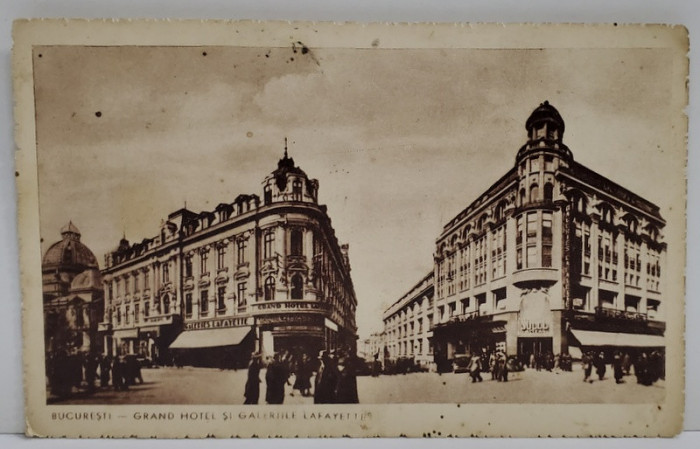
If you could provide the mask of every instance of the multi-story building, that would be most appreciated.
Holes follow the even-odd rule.
[[[98,324],[103,314],[104,305],[102,283],[96,257],[90,249],[80,241],[81,237],[80,230],[70,221],[61,231],[62,239],[49,247],[42,260],[42,276],[45,342],[45,349],[48,361],[67,355],[96,355],[101,351],[102,343],[98,336]]]
[[[400,359],[412,359],[415,364],[428,368],[434,366],[432,333],[432,328],[434,324],[434,273],[430,272],[383,313],[385,349],[382,354],[385,364],[395,363]]]
[[[657,206],[578,163],[563,141],[565,124],[557,110],[546,101],[535,109],[526,122],[527,142],[517,153],[514,166],[445,226],[436,243],[434,278],[435,297],[431,327],[436,363],[446,365],[456,354],[492,350],[502,350],[525,359],[534,353],[569,353],[575,357],[588,348],[610,352],[611,347],[632,351],[664,347],[664,319],[663,274],[666,246],[661,236],[665,223]],[[411,354],[410,319],[401,304],[402,299],[385,313],[386,331],[395,341],[389,349],[393,355]]]
[[[239,195],[232,203],[221,203],[214,210],[197,213],[184,208],[170,214],[157,235],[132,244],[123,239],[116,250],[106,255],[103,273],[107,302],[102,328],[105,334],[105,347],[113,353],[137,353],[160,361],[206,365],[240,366],[246,363],[252,351],[302,351],[315,356],[319,350],[348,346],[356,350],[356,297],[351,279],[347,245],[339,245],[324,206],[317,203],[318,181],[310,178],[288,157],[286,151],[276,170],[264,179],[262,200],[256,195]]]

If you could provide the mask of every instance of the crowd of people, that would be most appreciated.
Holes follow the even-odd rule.
[[[261,370],[266,367],[265,379],[266,389],[265,400],[267,404],[283,404],[286,393],[286,386],[292,386],[290,396],[297,390],[303,396],[309,396],[313,395],[314,403],[358,403],[356,358],[350,351],[336,350],[320,352],[317,359],[313,359],[307,354],[296,355],[286,351],[276,353],[264,363],[260,353],[253,354],[248,367],[247,379],[244,392],[245,404],[258,404],[260,398]],[[313,391],[311,380],[314,376]],[[290,383],[293,376],[294,384]]]
[[[649,386],[661,379],[665,379],[665,360],[662,352],[654,350],[649,353],[643,351],[637,355],[635,359],[628,353],[624,353],[618,350],[614,352],[611,364],[614,378],[616,383],[624,383],[623,378],[633,372],[638,384]],[[581,361],[584,374],[583,382],[593,382],[593,368],[599,381],[604,380],[607,369],[607,362],[605,352],[588,351],[582,355]]]
[[[573,361],[571,355],[567,353],[563,354],[554,354],[550,351],[545,351],[547,352],[531,353],[528,358],[526,365],[530,368],[539,371],[543,370],[550,371],[557,370],[568,371],[572,371]]]
[[[119,391],[128,390],[129,386],[139,383],[143,385],[143,378],[141,372],[141,366],[135,354],[114,357],[97,354],[88,354],[80,352],[58,351],[47,358],[47,378],[51,394],[59,398],[65,398],[78,393],[94,393],[98,387],[98,381],[100,388],[112,388]]]

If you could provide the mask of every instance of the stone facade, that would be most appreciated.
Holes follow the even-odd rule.
[[[117,249],[106,256],[104,276],[107,305],[102,325],[108,350],[114,353],[138,353],[164,363],[171,361],[204,365],[244,366],[252,351],[303,351],[315,356],[319,350],[356,345],[355,311],[357,303],[351,278],[347,246],[338,243],[325,207],[317,203],[318,181],[309,178],[285,152],[277,169],[263,180],[263,199],[255,195],[239,195],[233,202],[219,204],[215,210],[196,213],[185,208],[171,213],[162,224],[158,235],[133,244],[123,239]]]

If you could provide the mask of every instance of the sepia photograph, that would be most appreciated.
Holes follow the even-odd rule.
[[[374,25],[259,22],[26,22],[15,23],[15,94],[18,100],[18,174],[28,434],[48,436],[405,436],[674,435],[682,427],[686,175],[687,31],[679,26]],[[526,418],[492,425],[494,417],[527,414],[524,410],[541,410],[548,419]]]

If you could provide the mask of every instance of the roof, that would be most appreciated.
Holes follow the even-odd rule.
[[[71,269],[77,269],[98,268],[97,260],[95,256],[89,248],[80,242],[80,234],[78,229],[71,222],[61,229],[62,240],[51,245],[45,254],[42,260],[42,268],[59,268],[63,267]]]

